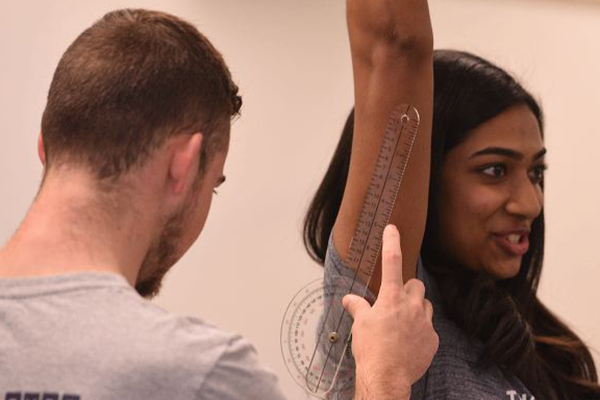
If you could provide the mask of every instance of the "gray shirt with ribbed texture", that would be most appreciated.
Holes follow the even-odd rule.
[[[418,271],[418,278],[422,280],[426,288],[426,296],[432,303],[434,308],[433,325],[440,338],[440,345],[431,365],[425,376],[413,386],[411,400],[534,400],[534,398],[524,385],[514,376],[506,376],[496,365],[483,370],[476,365],[482,350],[480,344],[468,338],[454,323],[445,316],[434,282],[419,261]],[[330,238],[325,264],[325,283],[330,282],[337,277],[353,278],[354,274],[344,263],[336,250]],[[337,387],[337,393],[332,393],[330,399],[352,399],[353,388],[346,384]],[[353,360],[348,360],[345,367],[347,374],[353,370]]]

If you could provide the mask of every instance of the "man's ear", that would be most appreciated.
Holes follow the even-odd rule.
[[[46,156],[43,141],[43,133],[41,130],[40,133],[38,137],[38,145],[37,143],[38,151],[38,155],[41,162],[44,167],[45,167],[46,163]]]
[[[190,136],[185,136],[175,144],[173,153],[169,167],[169,177],[172,183],[171,189],[175,195],[181,194],[187,187],[192,185],[195,181],[199,172],[200,154],[203,138],[202,133],[195,133]]]

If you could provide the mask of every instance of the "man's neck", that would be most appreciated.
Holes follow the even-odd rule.
[[[137,211],[131,203],[113,202],[108,195],[99,195],[95,183],[87,175],[75,173],[47,180],[19,229],[0,252],[0,277],[28,277],[92,271],[117,273],[123,275],[133,286],[137,278],[140,266],[150,245],[153,228],[148,217],[151,213]]]

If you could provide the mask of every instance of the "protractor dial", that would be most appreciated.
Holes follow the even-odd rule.
[[[281,327],[281,348],[285,363],[294,380],[310,394],[324,399],[333,389],[337,392],[353,387],[354,377],[354,362],[349,356],[350,350],[349,344],[352,320],[346,316],[342,319],[344,313],[341,301],[344,296],[349,293],[348,278],[336,278],[325,284],[322,279],[310,283],[301,289],[287,307]]]

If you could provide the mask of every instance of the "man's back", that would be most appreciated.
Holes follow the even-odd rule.
[[[259,399],[281,398],[273,375],[258,365],[255,352],[251,345],[239,336],[223,332],[200,320],[172,316],[143,299],[119,275],[106,273],[82,273],[67,275],[26,279],[0,279],[0,399],[66,399],[170,399],[223,399],[236,398]]]

